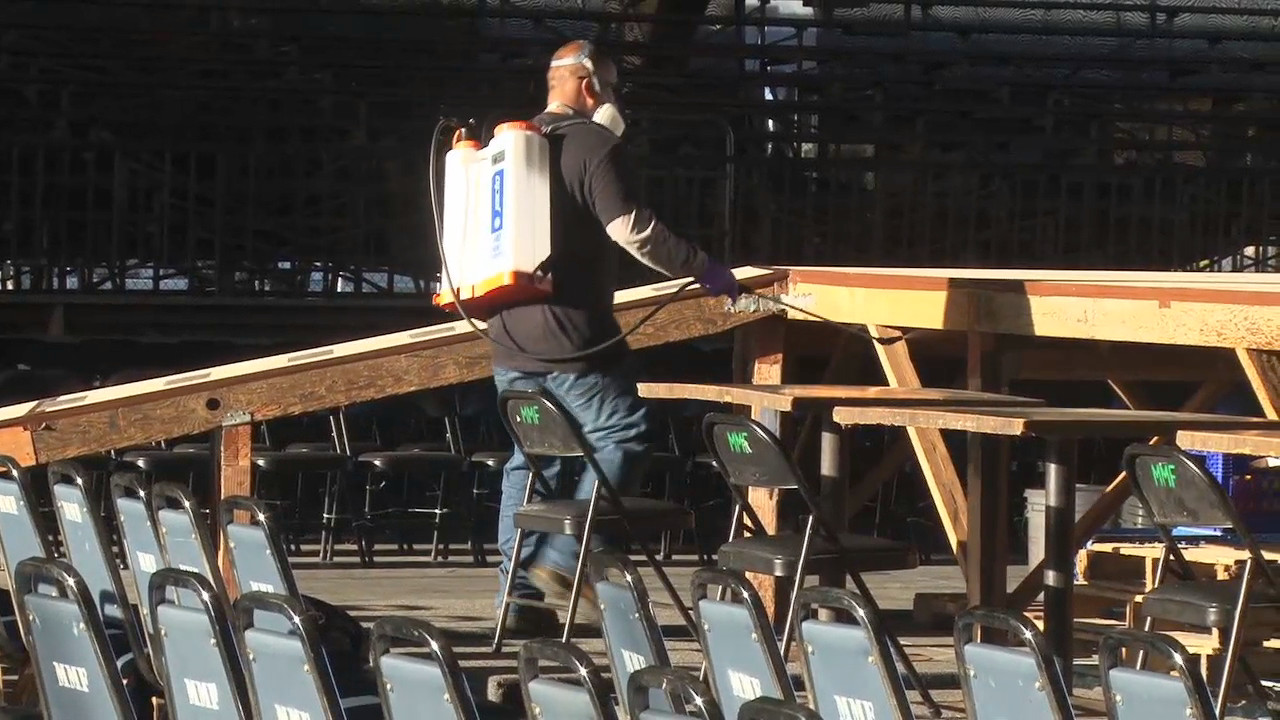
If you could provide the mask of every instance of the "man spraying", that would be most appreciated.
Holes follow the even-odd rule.
[[[626,125],[614,96],[618,81],[616,66],[586,41],[572,41],[553,54],[547,73],[548,103],[545,111],[532,120],[547,134],[551,156],[552,252],[546,266],[555,282],[551,299],[504,310],[489,320],[496,389],[544,389],[561,402],[580,425],[608,478],[624,496],[634,491],[643,473],[648,429],[645,407],[638,395],[628,345],[618,341],[597,352],[568,361],[550,362],[537,358],[577,356],[622,334],[611,305],[618,274],[616,244],[646,265],[670,277],[693,276],[711,295],[737,297],[737,282],[730,270],[669,230],[639,200],[636,181],[619,140]],[[504,468],[497,537],[503,558],[499,571],[500,589],[515,566],[515,597],[567,603],[580,545],[574,536],[528,534],[520,560],[514,562],[514,514],[521,505],[530,467],[518,450]],[[512,605],[505,631],[514,635],[537,636],[554,633],[559,624],[556,612],[547,607]],[[543,468],[555,492],[573,479],[555,463]],[[591,620],[599,617],[593,590],[585,587],[579,608]],[[589,470],[577,482],[574,498],[589,499],[594,483]]]

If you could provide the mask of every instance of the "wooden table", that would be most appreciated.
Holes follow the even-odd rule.
[[[1077,439],[1100,437],[1138,437],[1173,434],[1182,431],[1280,430],[1280,421],[1224,415],[1151,411],[1035,407],[1017,408],[899,408],[847,406],[834,409],[833,421],[844,426],[874,424],[1010,436],[1037,436],[1047,440],[1045,463],[1045,493],[1046,511],[1044,583],[1045,634],[1069,681],[1072,652],[1072,594],[1074,579],[1074,553],[1075,497],[1072,471]],[[988,567],[981,571],[1005,577],[1008,567]]]
[[[1183,430],[1176,435],[1176,444],[1182,448],[1201,451],[1273,457],[1280,457],[1280,432],[1259,431],[1216,432],[1197,430]]]
[[[837,527],[845,528],[850,513],[847,506],[848,466],[846,455],[841,449],[843,429],[832,420],[830,410],[837,406],[895,407],[902,408],[990,406],[1026,407],[1044,405],[1043,400],[1007,395],[942,388],[913,388],[851,385],[781,385],[690,383],[638,383],[639,395],[651,399],[703,401],[748,406],[753,417],[777,434],[780,430],[782,414],[803,411],[820,412],[823,420],[819,467],[820,493]],[[751,503],[771,533],[777,528],[777,492],[753,488],[748,495]],[[759,590],[771,617],[775,608],[776,585],[773,578],[753,575],[752,582]]]

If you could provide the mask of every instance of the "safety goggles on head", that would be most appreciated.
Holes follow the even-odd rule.
[[[601,82],[591,57],[595,47],[588,41],[582,41],[579,52],[573,56],[551,61],[548,67],[553,68],[581,65],[586,70],[594,92],[602,98],[609,98],[597,107],[592,116],[593,121],[606,127],[620,137],[625,130],[626,123],[616,100],[616,87],[618,83],[616,78],[606,84]]]

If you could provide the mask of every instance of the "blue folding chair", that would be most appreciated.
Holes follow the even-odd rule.
[[[161,684],[150,660],[148,637],[139,611],[129,601],[104,523],[105,509],[90,500],[88,472],[76,462],[58,462],[50,465],[48,471],[50,489],[67,559],[79,574],[98,606],[98,610],[112,643],[121,672],[137,691],[157,694]]]
[[[380,699],[371,681],[358,690],[340,693],[332,668],[320,646],[314,619],[297,598],[252,591],[240,595],[235,602],[235,614],[242,664],[245,670],[254,718],[308,718],[312,720],[382,720],[383,714]],[[276,617],[276,623],[258,625],[259,618]],[[282,623],[287,627],[282,631],[277,629]]]
[[[148,634],[154,628],[149,605],[145,600],[149,591],[151,574],[167,566],[152,514],[148,484],[140,472],[120,471],[112,474],[110,478],[110,493],[120,539],[121,549],[125,555],[136,594],[140,601],[138,605],[144,626]]]
[[[115,656],[99,611],[99,604],[76,569],[64,561],[32,557],[20,561],[12,574],[14,591],[22,633],[27,640],[44,716],[52,720],[144,720],[150,713],[150,699],[130,690],[116,665]]]
[[[958,615],[954,632],[954,647],[968,719],[973,720],[1073,720],[1073,711],[1062,675],[1043,635],[1024,614],[1001,608],[969,608]],[[1023,642],[1023,649],[975,641],[975,630],[979,626],[1002,630]]]
[[[154,624],[152,653],[156,664],[164,667],[164,689],[171,720],[251,720],[250,703],[236,638],[224,602],[208,579],[196,573],[170,568],[161,568],[150,576],[147,601]],[[195,599],[195,606],[189,601],[179,604],[173,600],[180,596]]]
[[[22,560],[33,557],[51,559],[56,556],[38,509],[33,481],[28,469],[22,468],[10,457],[0,455],[0,555],[6,568],[12,572]],[[25,643],[20,630],[13,597],[11,592],[0,593],[0,651],[17,666],[26,656]]]
[[[802,670],[808,690],[808,704],[825,716],[833,718],[860,718],[884,720],[915,720],[900,669],[896,664],[878,613],[860,594],[841,588],[814,586],[800,590],[794,608],[793,624],[804,652],[800,653]],[[834,622],[808,617],[812,608],[834,609],[850,615],[854,622]]]
[[[528,718],[546,720],[619,720],[603,680],[591,658],[578,647],[560,640],[536,639],[522,643],[517,656],[519,678],[524,702]],[[544,677],[541,671],[541,662],[552,663],[572,672],[578,682],[571,683]]]
[[[1168,635],[1128,629],[1116,629],[1104,635],[1099,642],[1099,664],[1108,720],[1165,720],[1172,718],[1195,720],[1219,720],[1213,700],[1205,681],[1188,650],[1176,639]],[[1127,648],[1150,651],[1173,667],[1177,674],[1124,667],[1121,662],[1121,651]]]
[[[626,706],[629,720],[724,720],[724,715],[710,688],[689,671],[665,666],[651,665],[635,671],[629,675]],[[663,706],[656,707],[650,703],[655,698],[664,698]]]
[[[588,572],[600,605],[602,627],[614,688],[624,713],[628,712],[628,682],[631,674],[644,667],[670,665],[668,651],[653,609],[651,598],[635,564],[624,553],[603,549],[592,552],[589,557]],[[663,694],[657,693],[651,697],[649,707],[669,711],[673,709]]]
[[[744,703],[762,696],[794,701],[796,697],[777,641],[758,594],[742,572],[725,568],[700,568],[694,572],[691,583],[693,607],[698,635],[710,672],[710,681],[716,698],[727,717],[736,717]],[[711,585],[721,588],[714,599],[708,595]],[[727,592],[729,598],[738,597],[738,601],[723,599]]]

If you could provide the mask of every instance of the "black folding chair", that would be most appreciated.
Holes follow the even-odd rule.
[[[793,701],[786,701],[773,698],[761,697],[744,704],[736,717],[737,720],[824,720],[818,713],[808,707]]]
[[[1215,709],[1219,717],[1224,714],[1237,666],[1246,676],[1259,698],[1269,699],[1270,694],[1241,652],[1241,628],[1245,627],[1249,611],[1261,609],[1280,610],[1280,577],[1267,562],[1256,541],[1240,518],[1225,490],[1198,460],[1172,445],[1133,444],[1125,450],[1123,463],[1132,484],[1132,490],[1165,544],[1156,568],[1153,588],[1145,594],[1140,610],[1145,617],[1143,629],[1150,632],[1156,619],[1223,631],[1228,637]],[[1175,527],[1210,528],[1232,530],[1249,554],[1241,573],[1230,580],[1198,579],[1172,534]],[[1179,580],[1168,581],[1171,560]],[[1139,668],[1145,654],[1139,652]]]
[[[824,716],[835,718],[877,718],[881,720],[915,720],[903,680],[886,639],[886,634],[878,613],[863,597],[846,589],[815,586],[802,589],[793,610],[799,642],[805,650],[800,657],[810,705]],[[834,609],[850,615],[854,622],[827,621],[808,616],[812,608]]]
[[[585,652],[568,642],[535,638],[521,645],[517,655],[519,679],[526,711],[530,719],[555,720],[619,720],[606,687],[595,664]],[[544,661],[571,672],[578,682],[570,683],[543,676],[541,665]]]
[[[556,400],[541,391],[507,390],[499,395],[501,417],[517,448],[528,461],[530,472],[522,505],[515,513],[514,522],[516,530],[511,568],[505,583],[493,645],[494,652],[500,650],[510,605],[531,603],[512,594],[526,532],[573,535],[581,540],[562,639],[565,643],[570,640],[582,588],[586,579],[587,559],[593,538],[598,532],[619,533],[624,541],[638,545],[688,625],[692,628],[692,618],[671,581],[649,546],[638,538],[635,529],[640,528],[653,534],[692,527],[692,513],[680,504],[643,497],[622,497],[599,465],[595,453],[570,415]],[[538,458],[581,458],[592,471],[595,480],[591,499],[541,499],[534,503],[535,488],[550,486],[539,466]]]
[[[432,718],[438,720],[486,720],[515,717],[513,711],[506,706],[475,698],[450,645],[440,630],[427,621],[401,617],[385,617],[376,621],[371,630],[371,664],[376,674],[380,698],[386,720],[415,720],[419,718]],[[397,647],[412,648],[414,654],[392,652]]]
[[[627,710],[629,720],[724,720],[724,715],[710,688],[689,671],[660,665],[652,665],[640,669],[629,675],[626,693],[628,699],[624,706]],[[665,707],[654,707],[650,704],[655,697],[668,698]],[[666,709],[673,706],[678,710]]]
[[[625,554],[610,550],[598,550],[590,554],[588,571],[600,605],[601,622],[614,688],[625,714],[628,706],[628,684],[630,675],[639,669],[650,666],[666,666],[670,664],[667,648],[654,612],[649,594],[637,568]],[[649,707],[670,711],[672,707],[661,694],[652,697]]]
[[[238,645],[225,602],[208,579],[198,573],[163,567],[150,576],[147,603],[154,626],[152,646],[156,665],[164,667],[164,686],[170,720],[208,720],[213,717],[231,720],[251,720],[251,706]],[[183,598],[194,598],[196,602],[180,605],[172,601],[180,589]]]
[[[1024,614],[1002,608],[969,608],[958,615],[954,630],[954,648],[968,718],[1017,718],[1055,720],[1072,720],[1073,715],[1068,692],[1060,670],[1043,635]],[[975,641],[978,626],[1006,631],[1010,637],[1020,639],[1025,647],[1018,648]]]
[[[1206,683],[1189,651],[1176,639],[1166,635],[1119,628],[1105,634],[1099,642],[1099,662],[1101,681],[1108,720],[1165,720],[1169,718],[1187,718],[1191,720],[1219,720]],[[1124,667],[1119,654],[1126,648],[1153,652],[1174,668],[1175,674]]]
[[[726,716],[735,718],[744,703],[762,696],[794,701],[796,695],[759,594],[741,571],[722,568],[698,568],[694,573],[691,582],[693,608],[698,636],[707,664],[712,689]],[[710,586],[719,587],[716,597],[710,597]]]
[[[147,695],[131,691],[120,672],[95,598],[75,568],[61,560],[32,557],[19,562],[13,572],[13,589],[23,636],[27,638],[43,714],[50,720],[73,718],[77,720],[143,720],[149,705]]]
[[[781,641],[782,655],[789,656],[794,605],[807,575],[838,571],[846,573],[873,612],[879,610],[861,572],[913,569],[918,566],[918,555],[910,545],[877,537],[838,532],[822,509],[819,500],[774,433],[760,423],[739,415],[712,412],[703,419],[703,431],[709,448],[734,497],[735,508],[728,541],[717,552],[721,567],[782,578],[794,578],[787,607],[781,609],[786,618]],[[769,534],[747,499],[746,490],[751,487],[795,491],[802,499],[808,512],[803,531]],[[887,639],[911,683],[936,718],[941,712],[896,636],[886,631]],[[752,533],[738,539],[738,532],[744,529],[744,518]]]

